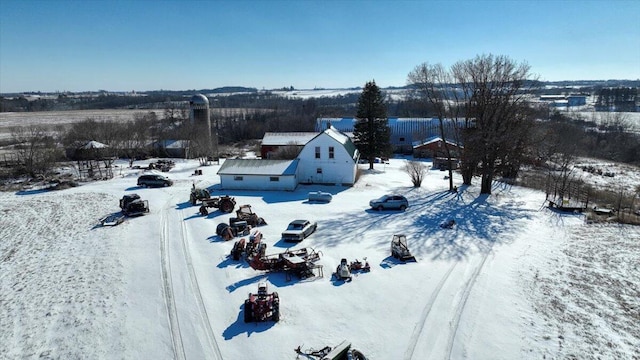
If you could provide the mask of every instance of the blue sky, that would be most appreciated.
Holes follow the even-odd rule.
[[[124,1],[0,0],[0,92],[108,90],[112,91],[179,90],[242,86],[270,89],[291,86],[300,89],[358,87],[373,79],[381,87],[405,85],[407,74],[422,62],[441,63],[445,66],[483,54],[506,55],[519,62],[527,62],[542,80],[619,79],[640,79],[640,1],[481,1],[330,1],[154,1],[150,0]]]

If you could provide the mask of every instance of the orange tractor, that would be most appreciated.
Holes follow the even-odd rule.
[[[250,293],[244,304],[244,323],[253,322],[273,321],[277,322],[280,318],[279,301],[278,293],[274,292],[270,294],[268,293],[267,284],[261,281],[258,286],[258,293]]]

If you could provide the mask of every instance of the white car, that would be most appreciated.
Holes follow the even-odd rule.
[[[287,228],[282,234],[282,239],[285,241],[301,241],[305,238],[312,234],[317,228],[317,223],[306,220],[294,220],[289,224]]]

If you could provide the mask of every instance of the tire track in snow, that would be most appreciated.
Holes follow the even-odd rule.
[[[454,310],[452,318],[449,322],[450,326],[449,334],[447,337],[444,359],[451,359],[451,355],[457,334],[461,318],[472,289],[490,253],[488,251],[482,258],[473,270],[471,276],[467,279],[462,288],[461,293]],[[459,263],[455,262],[450,267],[437,285],[424,308],[419,321],[416,325],[410,338],[409,345],[405,353],[404,359],[408,360],[412,359],[419,340],[425,329],[425,325],[428,318],[434,305],[438,299],[440,293],[453,271]]]
[[[480,263],[474,270],[471,277],[467,281],[464,288],[461,299],[457,306],[454,314],[454,318],[452,322],[452,330],[448,339],[446,359],[451,359],[451,355],[453,347],[459,326],[460,320],[472,289],[486,261],[489,256],[490,252],[487,252],[483,257]]]
[[[161,261],[163,288],[163,292],[168,315],[174,354],[174,359],[186,359],[182,337],[180,329],[173,290],[173,286],[171,276],[171,271],[169,255],[169,246],[168,222],[166,213],[168,209],[164,208],[161,211],[161,224],[162,228],[161,235]]]
[[[211,323],[204,303],[193,264],[192,259],[187,243],[187,228],[181,210],[180,214],[182,247],[188,269],[190,279],[193,290],[193,293],[197,301],[201,319],[206,333],[208,342],[214,354],[214,358],[221,360],[223,359],[222,355],[215,337],[215,335],[211,327]]]
[[[415,325],[414,329],[409,341],[409,346],[405,353],[404,359],[409,360],[413,358],[414,352],[419,339],[424,329],[426,321],[430,313],[433,306],[437,299],[440,292],[453,270],[457,266],[458,262],[454,262],[450,267],[437,285],[427,303],[423,309],[419,322]]]

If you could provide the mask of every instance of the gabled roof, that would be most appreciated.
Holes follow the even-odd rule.
[[[317,134],[311,141],[321,135],[326,134],[337,142],[344,147],[348,154],[355,160],[357,156],[357,149],[354,143],[348,135],[340,131],[331,125],[330,127],[325,130],[321,133]]]
[[[413,148],[417,148],[423,146],[443,141],[441,137],[437,136],[434,136],[427,139],[422,142],[414,142],[413,144]],[[451,140],[446,140],[447,144],[461,148],[463,148],[463,146],[459,144],[458,144]]]
[[[251,175],[274,176],[291,176],[295,175],[298,164],[298,160],[278,160],[256,159],[226,159],[223,163],[217,173],[219,175]]]
[[[262,140],[262,146],[280,146],[291,145],[291,144],[303,146],[316,136],[317,136],[318,132],[266,132]]]
[[[81,147],[81,149],[90,149],[107,148],[108,146],[108,145],[95,141],[91,140],[93,141],[90,141]]]

